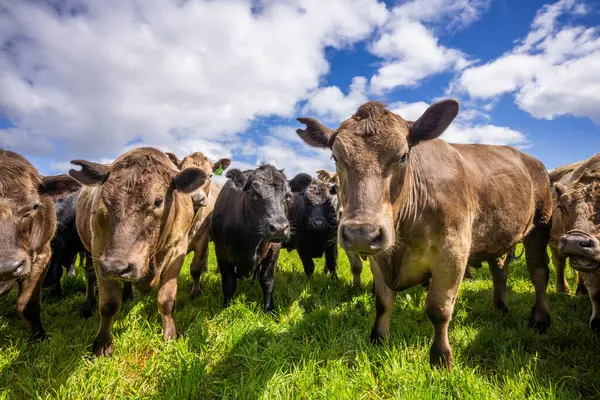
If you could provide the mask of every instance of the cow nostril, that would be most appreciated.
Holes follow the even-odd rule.
[[[580,246],[586,248],[593,247],[593,243],[592,239],[588,239],[590,238],[587,239],[580,242]]]
[[[270,224],[269,227],[269,232],[272,234],[276,232],[277,231],[277,227],[273,224]]]
[[[383,231],[380,227],[378,230],[374,232],[373,237],[370,244],[371,249],[376,249],[380,248],[383,243]]]

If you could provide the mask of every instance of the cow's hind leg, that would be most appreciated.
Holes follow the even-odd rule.
[[[374,325],[371,332],[370,339],[372,343],[379,343],[385,338],[389,336],[389,331],[391,319],[395,303],[395,298],[396,292],[390,289],[384,281],[379,268],[374,261],[371,261],[371,268],[373,275],[376,303],[376,317]]]
[[[494,289],[493,296],[493,305],[495,309],[504,312],[508,311],[506,300],[506,292],[509,263],[508,258],[506,255],[499,258],[488,260],[490,270],[492,277]]]
[[[529,325],[541,333],[545,333],[551,324],[551,318],[547,303],[547,295],[546,291],[549,278],[549,259],[547,254],[547,250],[550,234],[550,230],[547,225],[535,227],[523,241],[525,248],[526,259],[531,281],[535,289],[535,302],[533,307]]]
[[[553,264],[556,270],[557,278],[556,291],[559,293],[570,293],[570,288],[565,276],[566,258],[560,255],[558,249],[554,246],[550,246],[552,256]]]

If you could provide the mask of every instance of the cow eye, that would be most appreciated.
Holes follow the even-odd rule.
[[[164,198],[162,197],[160,197],[155,200],[154,205],[155,208],[161,208],[164,202]]]
[[[332,154],[331,158],[334,162],[335,163],[337,164],[337,157],[336,159],[335,155]]]
[[[400,161],[401,163],[405,163],[407,161],[408,157],[408,153],[405,153],[401,156]]]

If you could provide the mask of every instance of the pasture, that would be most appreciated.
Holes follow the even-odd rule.
[[[156,307],[156,296],[140,296],[123,306],[117,315],[114,326],[115,350],[112,357],[93,360],[89,356],[89,349],[98,325],[99,315],[81,321],[78,312],[83,299],[84,279],[79,266],[77,278],[63,277],[65,298],[59,301],[45,297],[42,306],[42,322],[51,336],[48,341],[30,346],[26,344],[27,334],[15,308],[16,291],[0,299],[0,399],[45,398],[236,398],[377,399],[392,398],[415,399],[465,398],[516,399],[555,399],[600,398],[600,340],[587,327],[591,309],[588,297],[557,294],[554,269],[548,289],[553,324],[547,335],[541,336],[528,329],[527,322],[534,297],[523,258],[512,263],[507,292],[510,313],[504,315],[492,310],[492,282],[487,268],[474,272],[474,279],[463,282],[450,331],[455,360],[453,373],[429,369],[429,350],[433,329],[424,311],[425,288],[417,287],[399,294],[391,328],[391,338],[381,346],[373,346],[367,341],[375,313],[374,300],[370,294],[371,276],[367,261],[363,275],[363,292],[354,291],[346,255],[340,251],[338,266],[340,280],[333,282],[322,273],[323,260],[318,260],[315,275],[311,280],[306,279],[296,252],[282,251],[275,279],[276,310],[273,316],[261,312],[262,293],[257,281],[241,280],[232,307],[222,310],[221,282],[211,244],[209,270],[201,279],[205,290],[200,298],[190,300],[189,254],[182,271],[175,318],[180,337],[176,342],[162,343],[162,325]],[[572,269],[567,269],[572,289]]]

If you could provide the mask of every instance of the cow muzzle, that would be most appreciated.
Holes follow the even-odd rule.
[[[340,225],[339,232],[339,241],[341,246],[345,249],[361,255],[374,255],[384,250],[387,246],[387,236],[384,228],[376,224],[360,223],[348,221]]]
[[[322,231],[326,229],[327,227],[327,220],[324,218],[312,218],[309,222],[307,228],[312,231]]]
[[[15,279],[28,274],[30,269],[30,264],[26,253],[21,251],[15,251],[17,252],[0,253],[0,280],[4,281],[5,280]]]
[[[100,259],[99,276],[110,279],[136,280],[139,278],[137,273],[138,269],[136,263],[128,260],[123,257],[116,258],[110,257],[101,257]]]
[[[270,242],[279,243],[283,242],[289,239],[290,233],[290,225],[288,219],[279,219],[281,220],[272,221],[268,224],[265,239]]]
[[[577,231],[570,231],[559,239],[559,251],[566,256],[570,258],[570,265],[576,270],[584,272],[596,271],[600,266],[600,243],[597,239],[583,232]]]

